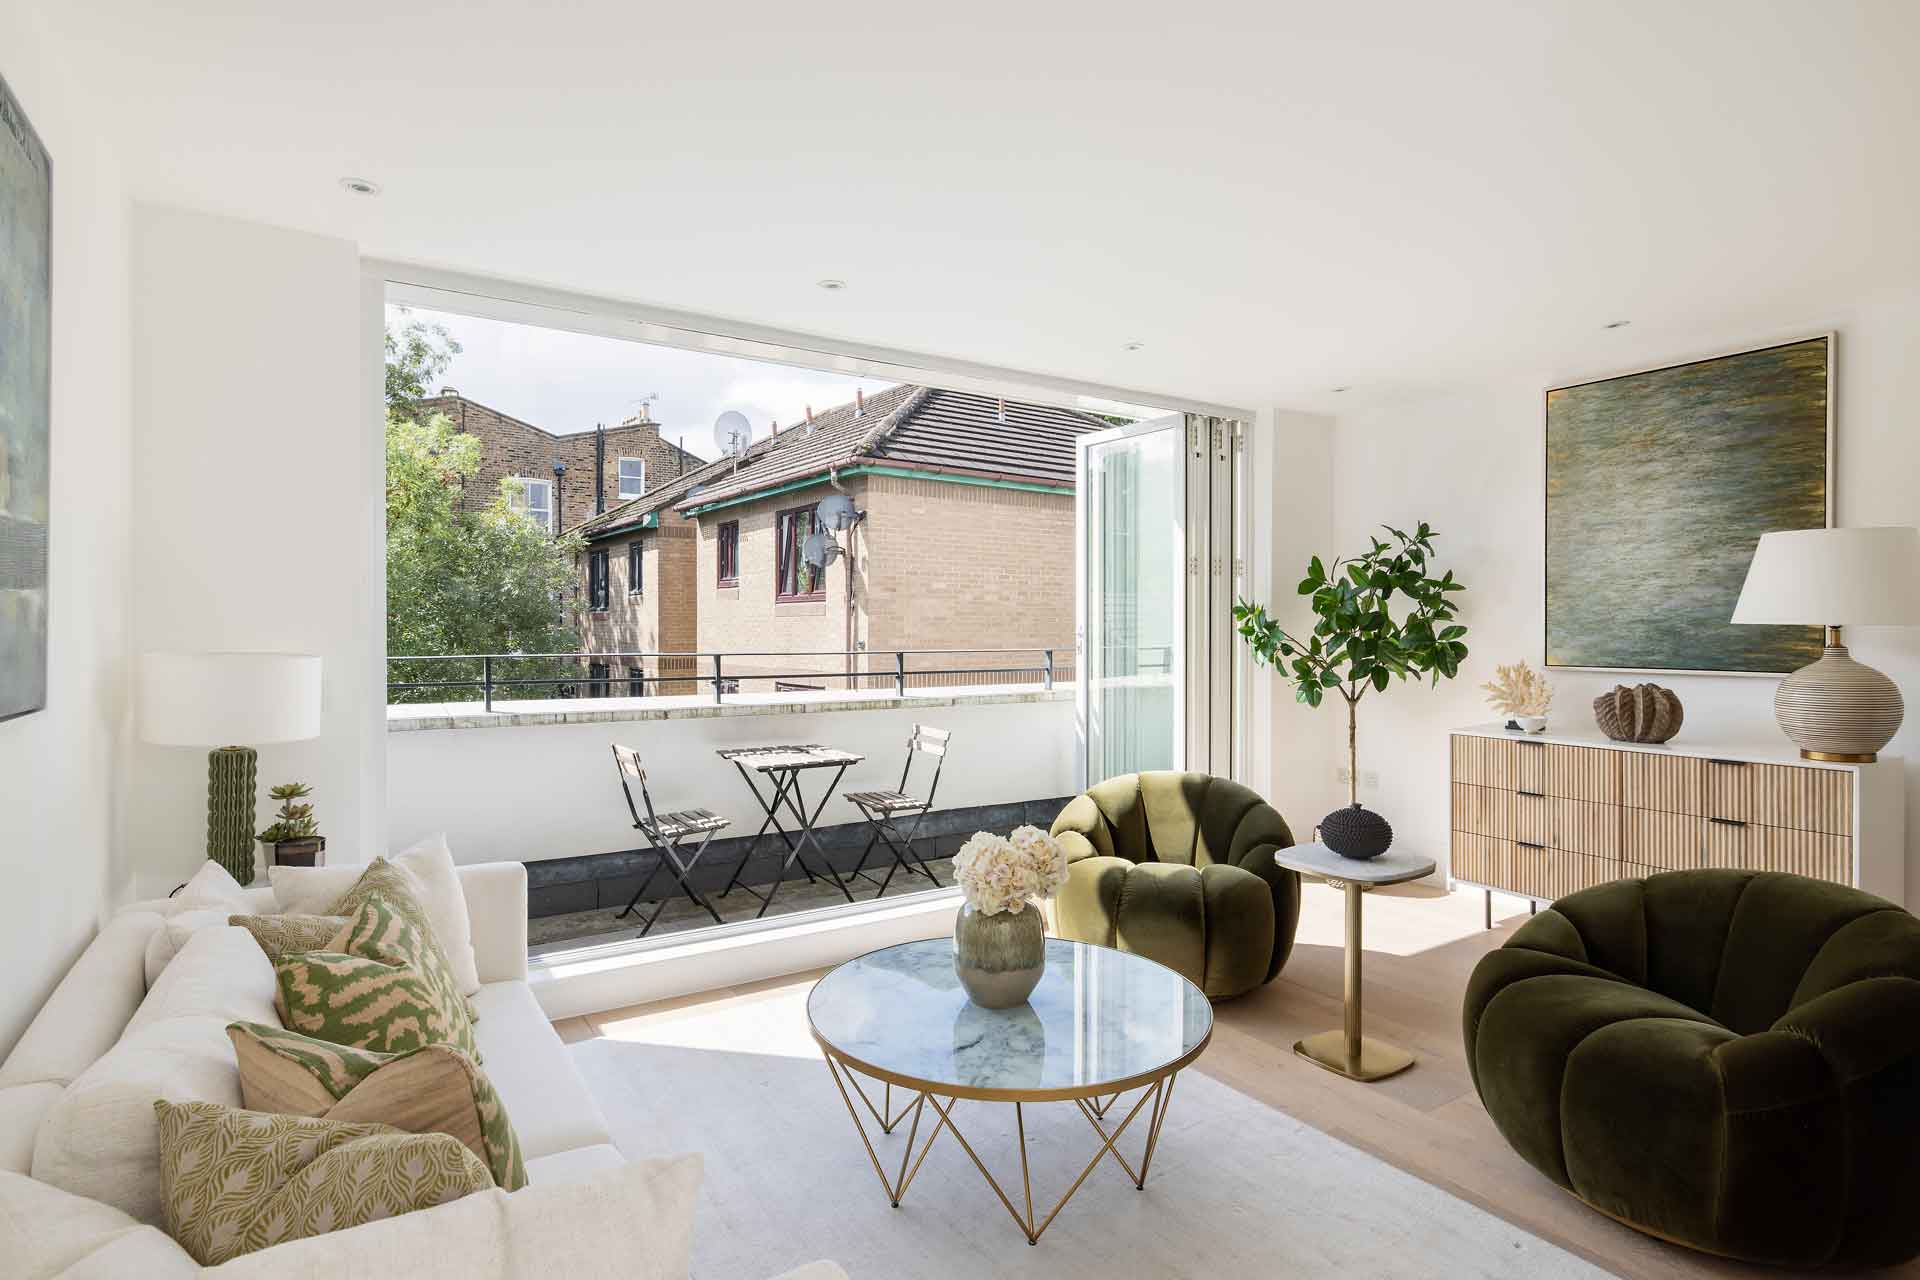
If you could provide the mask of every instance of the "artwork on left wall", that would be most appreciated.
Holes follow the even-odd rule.
[[[51,295],[51,160],[6,80],[0,77],[0,721],[44,709],[47,695]]]

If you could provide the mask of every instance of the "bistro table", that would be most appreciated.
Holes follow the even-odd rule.
[[[848,961],[821,978],[808,996],[807,1011],[811,1030],[889,1201],[897,1208],[941,1131],[949,1131],[1032,1245],[1085,1181],[1109,1155],[1135,1186],[1143,1191],[1178,1073],[1203,1052],[1214,1028],[1211,1004],[1199,988],[1180,974],[1140,955],[1053,937],[1045,941],[1045,972],[1027,1002],[1011,1009],[986,1009],[971,1002],[956,976],[950,936],[886,947]],[[1027,1104],[1071,1101],[1093,1128],[1094,1154],[1049,1211],[1036,1208],[1023,1122]],[[1001,1186],[957,1124],[960,1101],[1013,1104],[1022,1178],[1018,1190]],[[894,1174],[884,1167],[855,1099],[887,1136],[912,1117]],[[1137,1168],[1117,1145],[1130,1128],[1144,1138]],[[880,1084],[878,1107],[860,1078]],[[908,1096],[896,1112],[891,1093],[896,1086]]]
[[[1362,989],[1362,897],[1370,889],[1421,879],[1437,869],[1434,860],[1392,848],[1373,859],[1359,860],[1342,857],[1322,844],[1312,843],[1280,849],[1274,855],[1279,866],[1324,879],[1331,886],[1345,890],[1345,994],[1343,1028],[1311,1035],[1295,1044],[1296,1053],[1331,1071],[1357,1081],[1370,1082],[1391,1076],[1413,1065],[1414,1055],[1393,1045],[1361,1035]]]
[[[820,856],[823,869],[851,904],[854,900],[850,890],[835,870],[813,831],[816,822],[848,767],[861,762],[865,756],[816,744],[721,749],[716,754],[735,765],[767,816],[746,848],[720,896],[724,896],[738,885],[762,903],[754,918],[765,916],[785,875],[796,861],[811,883],[817,878],[802,852],[809,843]],[[778,874],[764,895],[750,885],[740,883],[740,877],[771,826],[788,849]],[[809,810],[801,788],[801,774],[816,769],[835,769],[815,805]],[[789,833],[780,821],[783,808],[797,823],[797,832]],[[767,778],[771,791],[764,793],[753,777],[757,773]]]

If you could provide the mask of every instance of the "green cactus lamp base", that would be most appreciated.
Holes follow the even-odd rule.
[[[209,754],[207,856],[228,871],[242,885],[250,884],[254,878],[257,752],[250,747],[230,746],[212,750]]]

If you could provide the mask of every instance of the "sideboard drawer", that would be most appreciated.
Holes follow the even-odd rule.
[[[1648,751],[1622,751],[1622,803],[1630,807],[1678,814],[1703,815],[1705,804],[1705,761],[1698,757],[1661,755]]]
[[[1528,754],[1543,756],[1544,776],[1540,789],[1550,796],[1617,805],[1620,799],[1619,774],[1621,753],[1605,749],[1547,744],[1537,751],[1521,755],[1523,766]]]
[[[1768,829],[1761,826],[1719,818],[1708,818],[1702,833],[1702,865],[1707,867],[1752,870],[1763,869],[1768,857]]]
[[[1453,877],[1483,885],[1505,887],[1510,879],[1512,845],[1510,841],[1455,830],[1452,834],[1450,871]]]
[[[1504,839],[1512,835],[1512,808],[1515,795],[1510,791],[1456,781],[1453,786],[1452,830]]]
[[[1620,829],[1622,810],[1615,805],[1517,791],[1512,798],[1512,836],[1514,840],[1592,856],[1616,858],[1620,855]]]
[[[1743,822],[1756,820],[1754,797],[1756,775],[1761,767],[1749,763],[1708,758],[1703,761],[1705,782],[1704,817]]]
[[[1751,820],[1772,827],[1842,836],[1852,835],[1852,774],[1841,770],[1785,765],[1751,765]]]
[[[1627,811],[1624,823],[1621,856],[1628,862],[1663,870],[1693,869],[1701,865],[1704,820],[1695,816],[1637,809]]]
[[[1709,819],[1704,832],[1703,865],[1718,868],[1785,872],[1843,884],[1852,883],[1851,842],[1847,837],[1763,825]]]
[[[1453,781],[1510,791],[1514,787],[1514,741],[1468,735],[1455,735],[1451,738]]]
[[[1552,901],[1571,893],[1619,878],[1622,873],[1619,859],[1594,857],[1515,840],[1511,846],[1509,878],[1502,887],[1521,895],[1544,901]]]

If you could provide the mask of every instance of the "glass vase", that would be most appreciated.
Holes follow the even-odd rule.
[[[985,915],[970,904],[963,905],[955,923],[954,968],[960,982],[974,1003],[988,1009],[1011,1008],[1025,1003],[1043,976],[1045,961],[1045,926],[1038,906],[1029,902],[1021,910]]]

